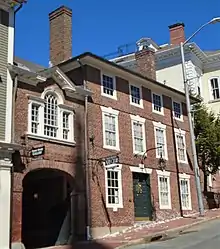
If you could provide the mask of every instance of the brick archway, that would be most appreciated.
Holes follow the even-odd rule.
[[[27,173],[23,179],[22,214],[22,241],[26,248],[36,248],[67,244],[70,239],[71,233],[70,216],[71,218],[71,193],[73,189],[73,179],[71,175],[63,171],[56,169],[43,167],[43,168],[33,169]]]

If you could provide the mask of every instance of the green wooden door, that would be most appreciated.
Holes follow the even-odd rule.
[[[151,196],[150,179],[150,175],[148,174],[137,173],[133,173],[133,187],[134,203],[135,219],[138,220],[147,220],[152,218],[152,209]]]

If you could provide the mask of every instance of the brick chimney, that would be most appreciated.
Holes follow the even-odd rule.
[[[155,59],[155,52],[153,48],[149,47],[149,43],[147,39],[145,38],[143,38],[137,42],[138,51],[135,53],[135,57],[137,64],[139,72],[140,73],[145,76],[152,79],[156,80],[156,76]]]
[[[50,30],[50,64],[52,65],[56,65],[62,62],[71,58],[72,56],[72,10],[64,6],[61,6],[61,7],[55,10],[49,14]]]
[[[179,45],[180,43],[185,41],[185,36],[184,27],[185,27],[184,23],[177,23],[169,26],[170,36],[170,44],[175,45]]]

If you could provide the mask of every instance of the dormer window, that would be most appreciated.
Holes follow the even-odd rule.
[[[74,143],[74,131],[73,133],[74,125],[74,113],[69,106],[63,105],[63,99],[60,95],[53,91],[49,91],[42,94],[41,98],[32,96],[29,96],[29,112],[28,119],[29,117],[28,128],[28,134],[30,137],[39,138],[43,140],[49,139],[51,141],[55,140],[57,141],[61,141],[65,143]]]

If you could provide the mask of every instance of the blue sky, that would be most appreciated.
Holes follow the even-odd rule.
[[[220,0],[189,0],[179,1],[169,0],[165,1],[159,0],[154,1],[142,0],[111,0],[107,1],[103,0],[29,0],[18,13],[16,17],[16,32],[15,51],[16,55],[20,57],[42,65],[48,66],[49,56],[49,27],[48,14],[63,4],[73,9],[73,56],[88,51],[101,55],[105,55],[110,53],[116,51],[118,46],[136,41],[142,37],[150,37],[159,44],[163,44],[169,42],[169,36],[168,25],[178,22],[184,22],[186,37],[190,35],[202,24],[208,21],[214,17],[220,16]],[[220,49],[220,23],[208,26],[199,34],[194,39],[202,49],[212,50],[215,49]]]

